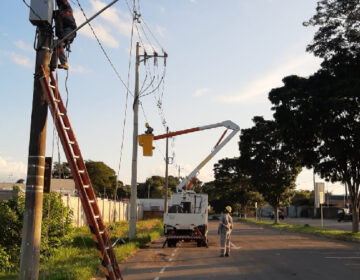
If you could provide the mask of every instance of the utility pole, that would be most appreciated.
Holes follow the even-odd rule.
[[[135,238],[136,234],[137,205],[137,164],[138,142],[138,117],[139,95],[139,77],[140,55],[139,53],[140,49],[140,45],[138,41],[136,44],[136,56],[135,79],[135,84],[134,99],[133,110],[134,114],[133,121],[134,128],[133,129],[133,142],[132,165],[131,189],[130,210],[130,216],[129,237],[130,239]]]
[[[168,213],[168,165],[169,161],[168,152],[168,138],[169,140],[168,136],[166,139],[166,159],[165,176],[165,191],[164,208],[164,213]],[[167,134],[169,133],[169,129],[167,126]]]
[[[163,55],[158,55],[155,51],[153,55],[148,55],[145,51],[143,55],[140,55],[140,45],[138,41],[136,44],[136,56],[135,79],[134,104],[133,105],[134,119],[133,142],[132,165],[131,189],[130,208],[130,219],[129,234],[129,238],[135,238],[136,234],[137,205],[137,164],[138,142],[138,118],[139,96],[139,73],[140,63],[143,62],[145,63],[147,59],[154,58],[154,63],[157,63],[157,59],[160,57],[164,58],[164,64],[166,64],[167,53],[164,52]],[[141,56],[143,58],[141,61]]]
[[[22,235],[21,254],[19,280],[37,280],[39,272],[39,264],[41,237],[42,212],[45,163],[46,134],[47,120],[47,112],[48,108],[41,86],[38,74],[41,70],[42,65],[49,76],[50,49],[51,35],[51,26],[46,24],[38,27],[36,58],[34,81],[33,97],[31,121],[28,160],[27,179],[26,184],[24,217]]]

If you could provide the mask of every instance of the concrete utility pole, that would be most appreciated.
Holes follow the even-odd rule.
[[[40,83],[38,74],[43,66],[48,76],[49,72],[50,53],[51,31],[50,26],[38,27],[38,42],[37,46],[32,109],[30,134],[27,176],[25,198],[25,206],[22,235],[21,254],[19,280],[37,280],[39,272],[39,264],[41,237],[42,212],[45,163],[46,131],[47,123],[47,111],[48,107],[44,97]]]
[[[169,140],[168,136],[166,139],[166,159],[165,176],[165,191],[164,208],[164,213],[168,213],[168,165],[169,161],[168,152],[168,138]],[[167,134],[169,133],[169,129],[167,126]]]
[[[137,208],[137,164],[138,142],[138,117],[139,95],[139,77],[140,55],[139,53],[140,49],[140,45],[138,41],[136,44],[136,58],[135,77],[135,81],[134,102],[133,107],[134,117],[133,124],[134,122],[133,135],[133,142],[132,165],[131,189],[130,210],[130,219],[129,234],[129,238],[131,239],[136,237],[136,230]]]

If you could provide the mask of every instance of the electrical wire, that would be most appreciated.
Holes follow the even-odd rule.
[[[122,134],[122,138],[120,151],[120,155],[118,169],[117,177],[117,181],[119,180],[123,152],[123,148],[125,135],[125,131],[127,115],[128,97],[129,92],[128,89],[126,93],[125,110],[123,124]],[[127,88],[129,88],[130,79],[131,63],[132,54],[133,44],[134,19],[133,18],[132,25],[130,43],[129,57],[128,70],[128,75]],[[116,184],[117,187],[117,182]]]
[[[102,51],[110,65],[118,78],[123,85],[129,93],[133,96],[132,92],[129,89],[121,77],[121,76],[115,67],[109,56],[105,50],[101,42],[95,32],[95,31],[89,21],[88,24],[91,30],[99,45]],[[80,0],[76,0],[78,5],[86,20],[88,20],[88,19],[79,1]]]
[[[36,17],[38,17],[39,20],[43,20],[42,19],[36,11],[24,0],[22,0],[25,5],[29,8]]]

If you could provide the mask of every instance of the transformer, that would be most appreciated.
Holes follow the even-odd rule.
[[[30,12],[29,19],[32,24],[36,26],[42,26],[51,25],[52,22],[53,8],[54,7],[53,0],[31,0],[30,5]]]

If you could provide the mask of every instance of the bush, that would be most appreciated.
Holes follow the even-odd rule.
[[[19,190],[18,196],[10,200],[0,201],[0,233],[0,271],[16,271],[19,267],[20,259],[21,237],[25,203],[25,194]],[[67,243],[71,240],[72,224],[71,226],[72,216],[72,212],[68,207],[64,207],[60,197],[55,193],[45,194],[44,195],[42,231],[41,242],[41,258],[43,259],[48,257],[62,245]]]

